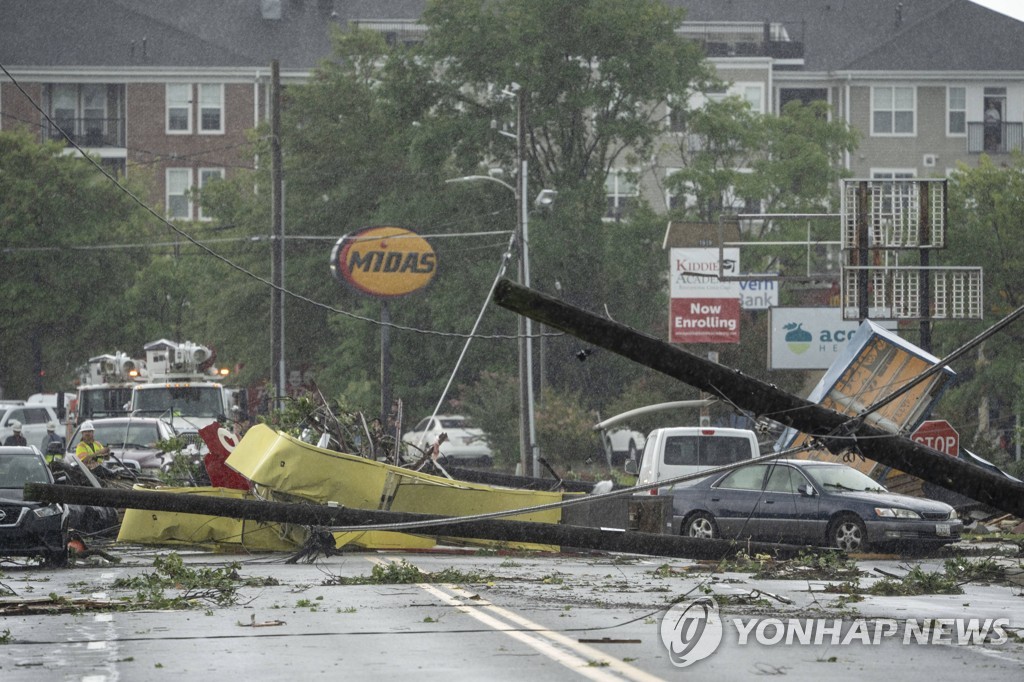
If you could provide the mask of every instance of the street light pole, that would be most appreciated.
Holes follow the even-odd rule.
[[[528,169],[525,132],[525,98],[522,88],[513,83],[517,104],[516,144],[517,177],[515,186],[490,175],[474,175],[451,179],[446,181],[450,183],[483,180],[496,183],[513,192],[516,201],[517,219],[517,240],[519,249],[517,282],[526,287],[530,286],[528,216]],[[520,420],[520,471],[524,475],[540,476],[539,448],[536,441],[535,412],[535,400],[533,383],[532,340],[532,319],[520,315],[518,322],[518,349]],[[548,206],[557,193],[552,190],[543,190],[538,198],[540,205]],[[511,133],[499,131],[503,135],[512,137]]]
[[[532,319],[520,315],[519,320],[520,417],[521,439],[521,468],[524,476],[531,470],[533,477],[540,477],[539,451],[536,441],[536,431],[535,427],[532,354]],[[528,164],[526,150],[525,125],[526,103],[524,91],[521,87],[516,90],[517,106],[517,122],[516,127],[518,174],[517,191],[517,207],[519,230],[518,241],[520,252],[518,264],[518,282],[525,287],[530,288],[528,217]]]

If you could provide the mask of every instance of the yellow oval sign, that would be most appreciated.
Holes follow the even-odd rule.
[[[333,250],[331,258],[331,269],[335,276],[364,294],[380,297],[397,297],[412,293],[428,285],[436,272],[437,258],[432,246],[422,237],[413,231],[404,228],[391,226],[365,227],[339,239]]]

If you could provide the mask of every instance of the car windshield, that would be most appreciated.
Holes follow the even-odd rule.
[[[161,438],[156,424],[152,422],[120,422],[107,424],[99,423],[95,425],[95,440],[105,445],[116,447],[141,448],[152,448]],[[79,432],[73,439],[70,447],[76,447],[81,435]]]
[[[31,454],[0,454],[0,488],[21,488],[27,483],[49,483],[46,466],[42,458]]]
[[[79,406],[80,419],[86,419],[97,417],[122,415],[127,412],[125,407],[131,400],[132,388],[128,387],[113,388],[105,387],[106,388],[84,389],[80,391]]]
[[[684,435],[682,436],[668,436],[664,446],[664,461],[666,465],[703,466],[722,466],[751,458],[751,442],[745,438],[725,436],[704,436]]]
[[[220,387],[182,386],[162,386],[153,388],[145,388],[137,387],[135,391],[133,409],[148,415],[161,414],[189,417],[205,417],[224,418]]]
[[[449,429],[464,429],[472,427],[467,420],[460,418],[445,418],[439,420],[442,428]]]
[[[849,491],[887,492],[885,488],[876,481],[857,470],[846,466],[831,466],[827,465],[817,466],[812,465],[803,467],[804,471],[809,475],[814,482],[824,488],[828,488],[832,490]]]

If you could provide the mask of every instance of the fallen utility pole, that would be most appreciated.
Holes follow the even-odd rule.
[[[718,397],[738,408],[792,427],[817,438],[833,453],[854,450],[871,459],[1008,513],[1024,518],[1024,483],[995,473],[974,464],[931,449],[901,436],[887,432],[782,390],[773,385],[697,356],[682,349],[621,324],[588,312],[507,280],[501,280],[495,290],[495,300],[498,305],[568,333],[582,340],[623,356]]]
[[[593,491],[594,483],[590,482],[549,478],[536,478],[528,476],[521,476],[465,467],[447,466],[446,470],[454,479],[467,482],[481,483],[527,490],[563,490],[567,492],[576,492],[589,493]]]
[[[619,530],[532,522],[489,520],[461,522],[451,517],[335,507],[310,503],[294,504],[255,500],[226,499],[202,495],[29,483],[24,488],[25,499],[43,502],[90,505],[195,514],[251,520],[267,523],[289,523],[306,526],[329,527],[348,527],[436,520],[438,524],[408,532],[448,537],[527,543],[626,553],[707,560],[717,560],[732,556],[742,549],[750,555],[766,554],[776,558],[792,558],[808,548],[792,545],[719,539],[713,540]]]

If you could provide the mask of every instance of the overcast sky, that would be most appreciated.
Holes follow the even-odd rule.
[[[1015,18],[1024,22],[1024,0],[971,0],[977,4],[984,6]]]

